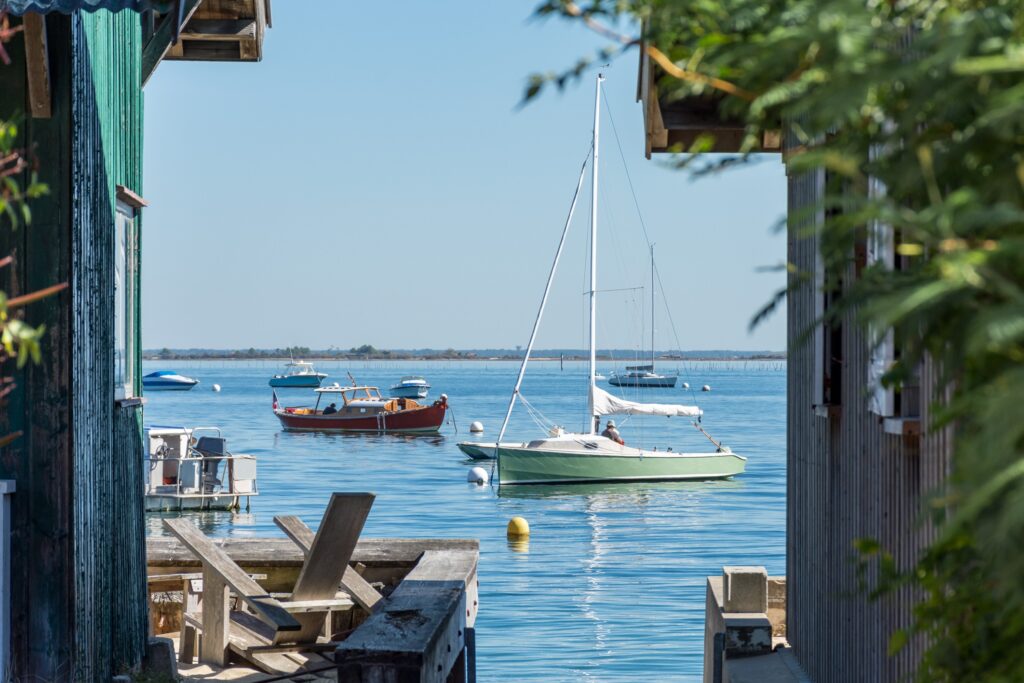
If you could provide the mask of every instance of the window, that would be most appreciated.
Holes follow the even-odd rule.
[[[820,231],[815,237],[816,244],[814,262],[815,314],[816,324],[813,337],[814,351],[814,408],[819,414],[827,415],[829,406],[841,405],[844,360],[842,319],[832,320],[827,317],[837,306],[843,287],[842,273],[829,273],[822,250]],[[817,223],[819,227],[840,213],[839,207],[833,205],[825,206],[826,195],[834,195],[842,190],[839,177],[822,170],[817,172],[815,190],[820,206],[817,216]]]
[[[872,351],[868,368],[869,410],[884,419],[886,432],[907,434],[917,431],[920,413],[920,399],[919,380],[916,372],[899,387],[885,387],[882,382],[883,377],[900,357],[903,344],[893,329],[880,330],[870,329],[868,341]],[[866,239],[866,262],[868,266],[879,265],[884,268],[900,270],[906,268],[910,257],[896,254],[896,244],[900,241],[898,232],[892,226],[874,220],[868,227]],[[869,178],[868,192],[871,199],[885,196],[886,186],[875,178]],[[872,158],[881,151],[874,147],[871,151]]]
[[[138,309],[137,303],[138,283],[138,249],[139,241],[137,223],[138,210],[147,204],[142,198],[122,186],[118,186],[114,228],[113,250],[114,288],[113,342],[114,350],[114,384],[115,400],[123,400],[135,397],[135,382],[138,375],[137,359]]]

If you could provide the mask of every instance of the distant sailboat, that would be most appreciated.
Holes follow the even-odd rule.
[[[654,388],[671,388],[675,387],[678,377],[677,373],[661,375],[655,372],[655,335],[654,322],[656,305],[655,300],[655,272],[654,249],[652,244],[650,248],[651,260],[651,357],[650,364],[626,366],[626,372],[622,373],[613,372],[608,383],[615,386]]]
[[[708,453],[682,453],[670,451],[651,451],[630,447],[596,433],[600,417],[612,415],[651,415],[697,417],[703,413],[698,407],[669,404],[651,404],[628,401],[612,395],[596,386],[596,331],[598,176],[601,86],[603,75],[597,77],[592,156],[592,189],[590,257],[590,282],[588,423],[584,433],[567,433],[555,426],[545,437],[522,444],[503,443],[502,439],[517,398],[521,399],[520,388],[572,218],[584,174],[582,170],[574,198],[551,269],[531,336],[498,438],[492,445],[497,461],[499,485],[704,479],[726,478],[744,472],[746,459],[720,446],[717,451]]]

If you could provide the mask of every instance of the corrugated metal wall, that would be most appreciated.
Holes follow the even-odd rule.
[[[886,434],[881,419],[869,411],[867,386],[870,351],[865,334],[848,319],[843,322],[842,394],[838,406],[815,410],[815,353],[805,333],[814,323],[816,288],[809,282],[790,294],[788,301],[789,372],[788,379],[787,636],[805,670],[814,680],[859,683],[866,681],[896,681],[910,676],[921,651],[921,642],[915,642],[891,659],[886,653],[892,632],[909,624],[914,597],[907,589],[874,602],[860,589],[854,541],[861,538],[876,538],[903,568],[910,566],[933,531],[921,522],[925,496],[943,481],[949,462],[947,433],[914,437]],[[788,195],[791,222],[788,241],[789,259],[798,272],[813,272],[818,239],[805,233],[808,219],[800,220],[804,208],[819,205],[822,181],[813,174],[790,176]],[[922,397],[934,396],[934,368],[925,367],[922,374]],[[843,281],[849,282],[855,275],[852,257]],[[871,572],[865,578],[871,586],[877,577]]]
[[[141,57],[141,25],[136,12],[99,12],[72,16],[72,138],[73,144],[72,189],[75,199],[72,212],[72,348],[74,384],[72,396],[74,459],[75,594],[74,621],[76,675],[84,680],[106,679],[112,671],[139,662],[147,635],[141,458],[142,446],[139,406],[115,407],[113,372],[113,274],[115,187],[119,183],[141,193],[142,130]]]
[[[22,429],[24,436],[0,451],[0,478],[14,478],[18,488],[13,500],[12,584],[13,678],[17,680],[110,680],[111,673],[139,663],[146,640],[146,622],[140,406],[115,406],[113,388],[113,296],[112,281],[114,185],[120,183],[140,191],[142,116],[139,76],[140,33],[137,14],[99,12],[93,15],[47,15],[52,114],[50,119],[22,118],[22,143],[36,153],[40,179],[49,185],[50,196],[33,204],[33,225],[15,231],[0,229],[0,254],[14,253],[16,265],[1,272],[3,290],[19,295],[59,282],[68,282],[69,290],[26,308],[29,321],[47,326],[42,362],[14,373],[18,386],[0,411],[0,434]],[[23,42],[20,32],[6,47],[14,63],[0,67],[0,118],[27,111]]]

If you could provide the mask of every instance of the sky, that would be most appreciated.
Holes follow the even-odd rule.
[[[511,348],[526,343],[593,129],[594,75],[560,93],[552,90],[525,107],[517,107],[529,73],[564,69],[605,43],[576,23],[530,20],[535,2],[433,2],[350,3],[275,1],[260,63],[163,62],[145,88],[145,136],[142,313],[144,348],[351,347],[369,343],[379,348]],[[782,312],[748,333],[751,316],[785,283],[783,274],[760,270],[784,262],[786,240],[771,228],[785,212],[786,192],[782,161],[776,155],[751,168],[693,181],[662,155],[644,159],[642,111],[636,100],[637,55],[634,50],[604,69],[607,108],[603,108],[598,219],[598,347],[645,348],[651,344],[650,259],[640,217],[651,239],[661,280],[655,304],[655,345],[660,349],[783,350],[786,318]],[[587,178],[537,343],[539,348],[585,348],[585,263],[590,211]]]

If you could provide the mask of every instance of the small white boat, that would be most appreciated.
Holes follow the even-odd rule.
[[[391,386],[389,392],[390,397],[397,398],[426,398],[428,394],[430,387],[429,383],[421,376],[405,376],[397,383]]]
[[[329,375],[325,373],[317,372],[312,363],[299,360],[287,364],[283,373],[275,375],[268,382],[270,387],[301,388],[313,388],[321,386],[322,381]]]
[[[210,427],[193,428],[155,426],[147,428],[148,451],[145,457],[146,482],[144,499],[146,511],[215,510],[238,510],[241,506],[241,499],[245,497],[245,507],[249,509],[249,499],[259,494],[256,483],[256,461],[253,455],[233,454],[227,451],[226,442],[218,428]]]
[[[150,391],[185,391],[190,390],[199,383],[199,380],[181,375],[173,371],[157,371],[145,375],[142,379],[144,389]]]

